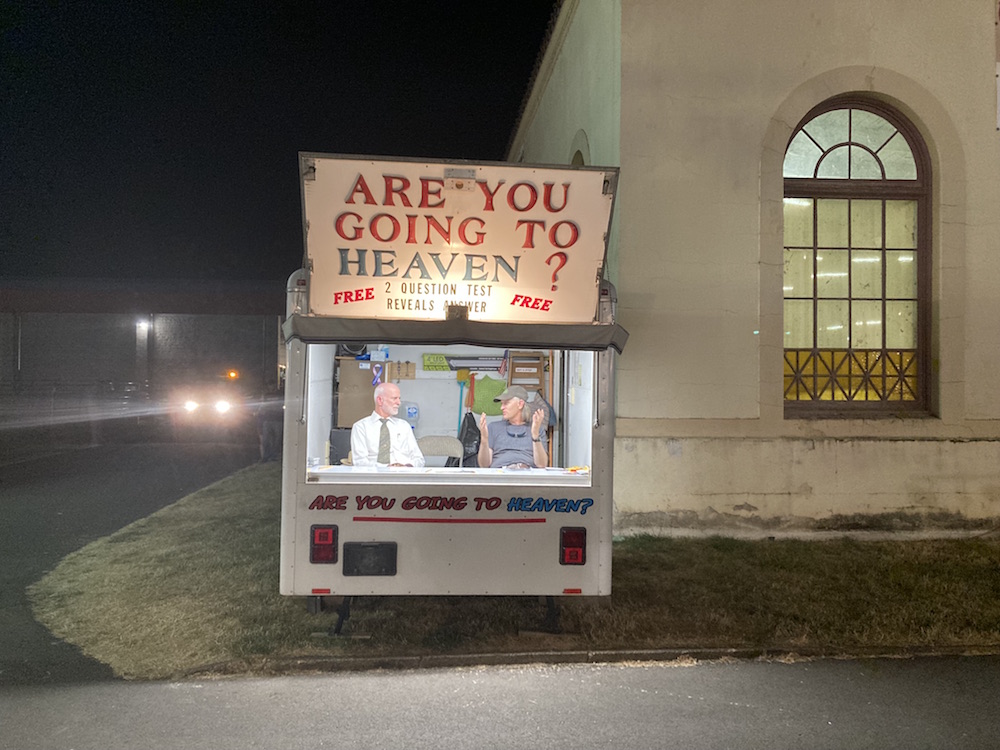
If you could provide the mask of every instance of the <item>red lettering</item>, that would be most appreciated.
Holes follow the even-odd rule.
[[[371,300],[375,299],[374,290],[373,286],[368,288],[351,290],[339,291],[334,292],[334,305],[343,303],[360,302],[366,300]]]
[[[491,192],[486,181],[477,181],[477,183],[484,195],[485,198],[484,211],[494,211],[493,202],[496,194],[504,183],[504,180],[500,180],[498,183],[496,188]]]
[[[531,297],[518,294],[515,294],[510,304],[529,309],[548,311],[553,301],[548,299]]]
[[[409,189],[410,183],[408,179],[401,176],[383,175],[385,190],[385,196],[383,205],[395,205],[393,195],[398,196],[402,205],[406,207],[411,207],[410,199],[405,195],[405,190]]]
[[[525,239],[522,248],[534,248],[534,241],[533,237],[535,227],[539,225],[544,232],[546,222],[538,220],[519,220],[516,224],[516,228],[519,229],[524,225],[526,228]]]
[[[452,244],[453,216],[444,217],[444,224],[434,215],[424,215],[406,214],[405,243],[411,245],[420,243],[417,233],[422,228],[424,237],[423,244],[434,245],[438,238],[448,245]],[[369,218],[367,227],[369,236],[380,242],[389,243],[399,240],[404,231],[399,219],[391,213],[379,213]],[[353,242],[364,239],[366,232],[363,218],[355,212],[345,212],[337,216],[334,223],[336,234],[345,240]],[[485,223],[480,217],[468,217],[463,220],[458,228],[457,234],[462,243],[467,246],[477,246],[483,244],[485,237]],[[528,242],[533,242],[533,235],[529,228]],[[541,222],[543,232],[545,224]]]
[[[432,215],[426,216],[427,224],[427,230],[425,244],[433,244],[430,236],[432,227],[436,231],[445,242],[450,244],[451,228],[452,216],[445,217],[447,221],[447,228],[443,227]]]
[[[399,236],[401,229],[400,225],[397,219],[391,214],[382,213],[373,216],[370,222],[370,230],[372,237],[382,242],[389,243],[395,241]],[[382,236],[379,230],[379,226],[383,219],[387,219],[390,225],[391,231],[388,235]]]
[[[475,217],[469,217],[462,221],[458,230],[459,239],[467,246],[473,246],[482,244],[485,237],[485,232],[481,230],[486,226],[481,218]],[[481,231],[475,232],[475,241],[468,240],[467,231],[468,227],[471,222],[477,222]]]
[[[410,496],[402,501],[401,508],[405,510],[463,510],[466,506],[468,501],[466,497],[419,496]]]
[[[345,203],[354,204],[355,195],[360,194],[364,196],[364,203],[367,205],[375,205],[376,202],[364,179],[363,174],[359,173],[355,182]]]
[[[561,249],[569,247],[576,243],[579,237],[579,228],[574,222],[568,221],[560,221],[551,227],[548,235],[550,244]],[[568,242],[564,244],[560,244],[557,239],[557,232],[561,226],[566,226],[570,227],[570,238]]]
[[[346,506],[347,496],[340,497],[331,495],[326,496],[318,495],[308,508],[311,510],[346,510]]]
[[[512,209],[519,212],[523,212],[531,210],[537,202],[538,198],[538,193],[537,189],[533,184],[526,182],[521,182],[516,184],[508,191],[507,198],[508,206]],[[520,188],[526,188],[528,197],[527,203],[522,206],[517,204],[517,193]]]
[[[563,183],[562,187],[564,192],[562,206],[555,208],[552,202],[552,190],[555,184],[547,182],[543,184],[543,204],[547,211],[554,213],[562,210],[566,208],[568,201],[568,191],[571,183]]]
[[[396,502],[394,498],[391,499],[380,496],[363,496],[356,496],[357,510],[363,510],[366,508],[374,510],[380,507],[386,510],[390,510]]]
[[[440,198],[440,193],[443,186],[443,180],[430,178],[421,178],[421,199],[419,207],[424,208],[435,208],[444,205],[444,199],[440,199],[437,203],[430,203],[429,198]],[[432,190],[432,186],[436,186],[436,189]]]
[[[363,234],[361,227],[356,225],[351,227],[352,232],[350,235],[345,234],[344,225],[344,220],[351,216],[356,222],[360,222],[362,218],[359,214],[352,212],[345,212],[337,216],[335,223],[335,229],[338,235],[344,239],[350,241],[358,240]]]

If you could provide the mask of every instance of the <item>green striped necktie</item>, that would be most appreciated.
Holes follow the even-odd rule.
[[[390,460],[390,437],[387,418],[381,418],[381,423],[379,445],[377,461],[379,463],[388,464]]]

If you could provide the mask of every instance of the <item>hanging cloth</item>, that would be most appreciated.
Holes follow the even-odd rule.
[[[501,414],[501,404],[493,400],[507,388],[507,381],[483,375],[479,379],[475,391],[475,397],[472,403],[472,410],[477,414],[484,413],[490,416],[497,416]]]

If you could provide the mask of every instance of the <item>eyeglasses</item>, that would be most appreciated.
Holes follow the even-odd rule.
[[[527,428],[523,429],[519,434],[511,431],[511,427],[509,424],[506,428],[506,432],[508,436],[516,438],[524,438],[527,434]]]

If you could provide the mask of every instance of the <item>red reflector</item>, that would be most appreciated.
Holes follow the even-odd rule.
[[[334,525],[313,525],[310,530],[310,562],[317,564],[329,564],[336,563],[338,559],[338,527]]]
[[[564,546],[583,547],[586,541],[586,529],[580,528],[561,528],[562,538],[562,542]]]
[[[327,595],[331,594],[331,589],[327,588],[322,589],[318,588],[315,588],[310,591],[314,595]]]
[[[337,560],[337,552],[335,547],[328,545],[316,546],[311,549],[310,563],[335,563]]]
[[[563,590],[563,594],[566,595],[578,594],[582,594],[582,589],[576,588],[570,589],[568,588]]]
[[[313,544],[318,545],[329,545],[333,543],[333,530],[330,528],[318,527],[313,527]]]
[[[579,527],[562,527],[560,531],[560,565],[584,565],[586,561],[586,529]]]

